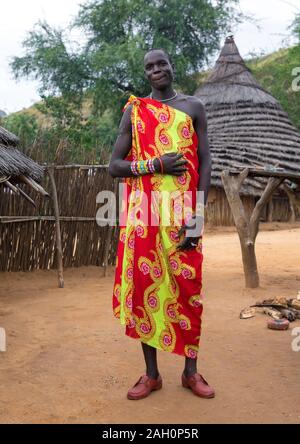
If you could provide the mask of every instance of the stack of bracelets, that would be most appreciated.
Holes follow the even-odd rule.
[[[144,160],[138,161],[132,161],[130,166],[131,170],[134,175],[142,175],[156,172],[155,167],[153,161],[154,163],[155,158],[153,159]],[[160,161],[161,168],[161,172],[163,171],[162,164],[162,162],[160,158],[157,159]]]

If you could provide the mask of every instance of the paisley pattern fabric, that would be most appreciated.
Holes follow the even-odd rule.
[[[195,211],[196,195],[198,180],[198,157],[197,152],[198,140],[190,116],[165,104],[149,98],[139,98],[131,96],[126,106],[132,104],[132,148],[126,160],[144,160],[172,152],[182,152],[188,161],[188,169],[182,176],[176,176],[157,173],[131,177],[124,179],[124,192],[120,217],[120,230],[113,297],[113,312],[125,327],[126,334],[156,348],[192,358],[197,358],[201,328],[202,302],[202,236],[195,250],[180,251],[175,248],[184,238],[178,238],[177,234],[184,220],[182,215],[183,195],[185,208],[191,215]],[[168,205],[169,192],[175,193],[177,197]],[[151,225],[150,216],[155,221]]]

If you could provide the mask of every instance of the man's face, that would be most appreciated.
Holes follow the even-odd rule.
[[[171,64],[168,59],[167,55],[161,50],[157,50],[149,52],[145,55],[144,62],[144,72],[146,77],[150,83],[152,87],[159,90],[163,90],[171,84],[173,80],[173,68]]]

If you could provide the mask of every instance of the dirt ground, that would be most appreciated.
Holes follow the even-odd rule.
[[[7,423],[187,423],[300,423],[300,353],[292,350],[292,329],[300,326],[299,320],[291,324],[288,331],[272,331],[266,328],[267,315],[258,314],[253,319],[239,320],[239,310],[255,301],[274,296],[295,297],[300,289],[300,225],[264,225],[257,238],[257,256],[262,287],[255,289],[245,289],[238,235],[231,229],[220,229],[206,233],[204,241],[203,287],[204,299],[203,330],[199,360],[199,369],[216,390],[216,399],[199,399],[180,385],[180,377],[183,365],[183,357],[159,351],[160,369],[164,384],[163,389],[140,401],[127,401],[126,391],[144,371],[140,342],[126,337],[118,321],[112,316],[111,303],[114,269],[110,268],[108,277],[101,277],[101,269],[94,267],[65,270],[65,289],[57,289],[56,272],[0,273],[0,326],[6,329],[8,351],[0,353],[0,423]]]

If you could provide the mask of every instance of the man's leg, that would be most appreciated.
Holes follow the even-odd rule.
[[[189,358],[186,357],[185,360],[184,376],[189,377],[196,373],[197,373],[197,359]]]
[[[159,375],[158,367],[157,362],[157,352],[156,348],[150,346],[144,343],[142,343],[142,347],[145,361],[146,365],[146,375],[153,379],[157,379]]]
[[[142,342],[142,347],[144,355],[146,366],[146,375],[141,376],[135,385],[128,391],[127,395],[128,399],[135,400],[141,399],[146,397],[150,395],[153,390],[158,390],[162,388],[162,379],[158,372],[157,361],[157,352],[156,348],[154,348]]]
[[[214,390],[207,382],[197,371],[197,359],[187,358],[185,360],[185,366],[184,371],[182,375],[182,383],[183,387],[191,389],[195,395],[205,398],[214,398],[215,394]]]

